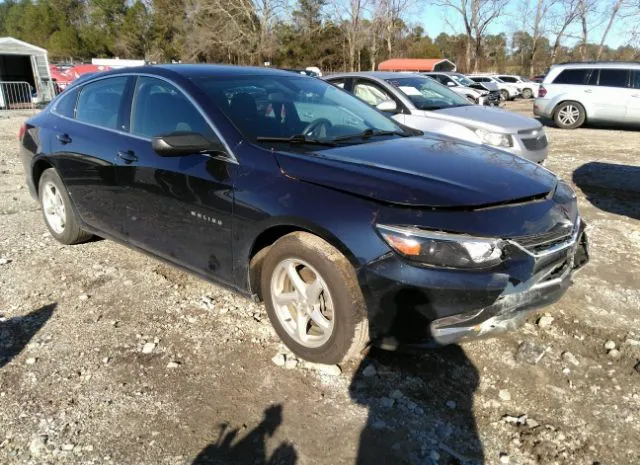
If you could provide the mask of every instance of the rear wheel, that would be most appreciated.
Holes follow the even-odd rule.
[[[532,89],[526,88],[524,90],[523,88],[522,94],[523,98],[528,99],[532,98],[533,97],[533,93]]]
[[[91,238],[91,234],[81,229],[74,213],[69,196],[63,183],[57,172],[52,167],[43,172],[40,178],[38,191],[44,219],[48,229],[54,238],[60,242],[67,245],[85,242]]]
[[[353,268],[347,259],[337,249],[318,237],[305,232],[295,232],[281,238],[270,249],[264,261],[261,276],[261,289],[268,315],[275,330],[287,347],[298,356],[309,361],[318,363],[335,364],[358,355],[368,341],[368,324],[364,299]]]
[[[559,128],[568,129],[574,129],[583,125],[586,118],[586,113],[584,107],[577,102],[569,101],[568,102],[564,102],[557,106],[554,113],[554,121]]]

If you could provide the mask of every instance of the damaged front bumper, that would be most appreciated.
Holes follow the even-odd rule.
[[[401,345],[415,347],[435,347],[495,335],[519,326],[532,311],[551,304],[559,300],[571,284],[576,271],[588,262],[588,247],[584,224],[578,217],[572,232],[563,238],[550,240],[545,236],[543,243],[532,243],[529,236],[510,241],[508,256],[503,267],[495,270],[471,271],[422,267],[411,264],[394,254],[388,255],[370,264],[364,269],[365,295],[369,310],[370,331],[374,339],[384,339],[389,335],[395,336]]]
[[[519,327],[530,313],[542,307],[552,304],[560,299],[571,284],[573,275],[586,264],[589,258],[588,241],[584,229],[584,223],[581,223],[571,241],[559,245],[556,250],[551,250],[537,256],[532,254],[535,259],[548,255],[565,253],[562,260],[544,268],[527,281],[515,285],[509,285],[492,305],[483,308],[476,312],[468,312],[439,319],[432,322],[430,328],[432,338],[440,346],[499,334]]]

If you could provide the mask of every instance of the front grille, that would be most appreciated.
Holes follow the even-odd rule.
[[[490,91],[487,97],[487,100],[492,101],[500,100],[500,95],[499,91]]]
[[[561,244],[570,240],[573,232],[574,226],[569,223],[560,223],[549,231],[540,234],[512,237],[511,239],[522,247],[533,253],[539,253],[556,245]]]
[[[548,142],[545,134],[541,136],[536,138],[523,138],[522,140],[523,144],[527,150],[541,150],[547,147]]]

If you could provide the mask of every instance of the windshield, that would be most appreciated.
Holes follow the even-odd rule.
[[[289,76],[268,74],[223,77],[215,76],[200,76],[191,78],[211,99],[245,137],[255,142],[287,142],[302,145],[310,143],[345,141],[345,136],[356,136],[364,133],[365,137],[346,138],[351,143],[365,143],[375,136],[397,137],[396,135],[408,135],[403,128],[391,119],[350,94],[318,79],[298,76],[293,74]]]
[[[450,90],[432,79],[423,77],[404,77],[389,79],[387,81],[399,89],[405,95],[409,98],[416,108],[422,110],[436,110],[444,108],[466,105],[470,105],[467,99]]]
[[[475,82],[468,78],[462,75],[450,75],[451,78],[459,84],[463,86],[471,86],[475,84]]]

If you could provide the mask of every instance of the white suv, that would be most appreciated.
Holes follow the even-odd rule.
[[[534,114],[544,118],[552,118],[559,128],[573,129],[582,126],[586,120],[608,123],[636,124],[640,123],[640,62],[592,62],[564,64],[553,66],[544,79],[534,104]]]

